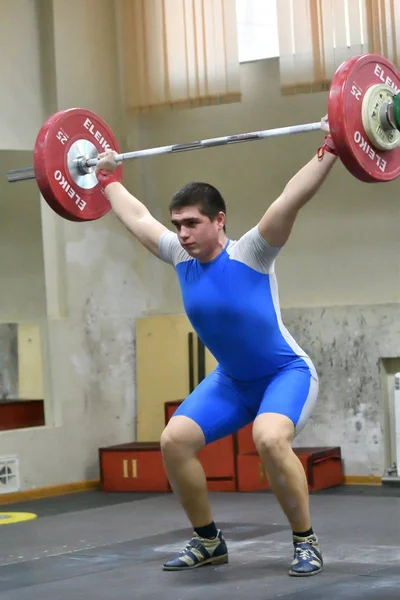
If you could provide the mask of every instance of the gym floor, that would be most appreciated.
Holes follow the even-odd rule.
[[[269,492],[251,493],[215,493],[210,495],[217,525],[222,528],[230,551],[230,563],[216,567],[209,566],[182,573],[162,571],[161,565],[164,559],[181,550],[192,533],[181,510],[172,494],[111,494],[93,491],[15,504],[0,506],[0,512],[33,512],[38,516],[35,520],[1,526],[0,579],[0,600],[69,600],[73,599],[96,600],[160,599],[167,600],[199,600],[205,595],[213,600],[254,598],[266,600],[275,598],[305,600],[400,599],[400,487],[373,486],[365,487],[345,486],[310,494],[314,528],[319,537],[325,560],[325,571],[316,577],[298,579],[289,577],[287,573],[292,554],[290,531],[273,495]]]

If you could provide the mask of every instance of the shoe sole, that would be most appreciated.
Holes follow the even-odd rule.
[[[227,554],[217,557],[206,559],[195,564],[191,566],[181,567],[168,567],[162,566],[163,570],[168,571],[185,571],[209,565],[209,566],[216,565],[225,564],[229,562],[229,558]]]
[[[294,577],[308,577],[316,575],[322,572],[323,571],[323,567],[321,567],[321,568],[315,571],[308,573],[296,573],[289,571],[289,576]]]

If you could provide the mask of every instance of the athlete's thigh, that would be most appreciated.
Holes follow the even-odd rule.
[[[198,424],[202,430],[207,444],[235,432],[253,420],[255,416],[246,406],[235,384],[230,378],[217,368],[204,379],[200,383],[195,389],[182,403],[175,412],[173,416],[186,416]]]
[[[316,403],[318,395],[318,378],[315,370],[306,367],[299,367],[287,368],[276,375],[270,382],[265,392],[257,415],[270,412],[284,415],[291,419],[295,427],[296,436],[303,429]]]

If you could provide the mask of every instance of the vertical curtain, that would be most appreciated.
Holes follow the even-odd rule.
[[[399,68],[400,50],[400,4],[399,0],[365,0],[367,19],[367,28],[368,48],[369,52],[381,54],[387,58]]]
[[[141,113],[157,108],[192,107],[241,101],[235,0],[119,0],[121,31],[120,45],[125,102],[127,110]]]
[[[281,90],[283,94],[294,94],[304,92],[314,92],[328,89],[333,75],[343,61],[358,55],[375,52],[384,55],[398,66],[400,46],[400,0],[277,0],[280,55]]]

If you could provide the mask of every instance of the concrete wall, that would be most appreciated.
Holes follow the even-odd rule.
[[[98,478],[98,446],[133,439],[135,421],[134,318],[153,305],[145,286],[146,256],[145,251],[137,247],[114,216],[110,214],[100,221],[75,224],[61,219],[53,213],[40,197],[34,182],[15,184],[2,184],[5,212],[2,222],[6,235],[2,250],[8,261],[1,261],[0,274],[11,282],[1,290],[5,300],[0,309],[0,321],[16,320],[41,323],[45,382],[46,428],[1,432],[1,455],[19,455],[22,488],[26,489]],[[123,119],[119,81],[118,51],[113,2],[106,0],[81,2],[74,0],[69,2],[41,0],[35,4],[37,19],[31,19],[31,38],[40,38],[40,48],[31,47],[33,68],[38,54],[46,66],[42,87],[37,91],[36,101],[42,103],[45,118],[57,110],[77,106],[93,110],[104,118],[124,145]],[[34,138],[30,138],[30,153],[12,152],[2,175],[3,182],[6,170],[31,164]],[[8,27],[18,29],[20,10],[8,15]],[[7,117],[3,112],[0,127],[4,128]],[[126,179],[128,185],[135,172],[135,166]],[[42,294],[34,303],[30,297],[39,295],[38,289]],[[21,67],[16,56],[13,69]]]
[[[0,98],[1,129],[0,142],[0,150],[30,150],[33,146],[36,135],[44,120],[44,96],[45,92],[42,86],[42,79],[39,18],[36,0],[15,0],[11,2],[3,2],[0,9],[0,33],[1,45],[0,76],[2,91]]]

